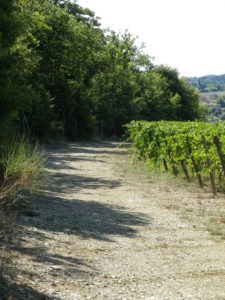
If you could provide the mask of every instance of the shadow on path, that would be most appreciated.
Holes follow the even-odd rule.
[[[62,193],[67,194],[72,194],[82,190],[95,190],[100,188],[113,189],[121,186],[121,181],[117,180],[106,179],[102,177],[92,177],[80,175],[72,174],[67,174],[62,172],[59,172],[55,173],[50,173],[48,176],[49,182],[48,191],[51,193],[58,194]],[[40,197],[41,199],[41,194]]]
[[[53,300],[53,298],[47,296],[46,294],[39,292],[32,288],[26,285],[13,283],[5,278],[4,278],[0,276],[0,300],[10,300],[8,299],[17,300],[25,300],[29,299],[36,300]],[[58,298],[54,297],[54,300],[60,300],[60,298]]]
[[[18,220],[23,229],[21,241],[25,241],[23,246],[14,246],[13,251],[31,258],[34,263],[46,265],[49,270],[54,272],[56,268],[62,277],[70,276],[89,276],[97,272],[91,264],[91,261],[87,264],[83,259],[70,256],[68,251],[62,251],[71,245],[65,243],[70,235],[78,236],[83,239],[91,239],[108,242],[114,242],[114,237],[120,236],[128,238],[135,238],[138,232],[138,227],[149,225],[149,219],[144,214],[134,213],[121,206],[108,204],[97,200],[95,194],[93,194],[93,200],[81,200],[77,194],[89,190],[90,193],[96,189],[111,190],[119,188],[123,183],[119,180],[105,178],[100,169],[98,177],[85,176],[75,169],[77,164],[73,165],[74,161],[84,161],[102,162],[102,156],[95,158],[99,154],[115,154],[118,150],[112,151],[112,143],[100,144],[85,143],[80,145],[72,144],[62,146],[48,150],[49,156],[48,167],[52,169],[47,175],[49,180],[48,186],[42,191],[36,194],[29,205],[29,209],[38,209],[40,212],[40,216],[34,217],[25,216],[21,214]],[[43,295],[26,286],[17,286],[15,283],[13,289],[18,288],[31,295],[30,299],[50,299]],[[51,243],[56,238],[56,246],[63,248],[57,249],[50,252],[45,244]],[[35,245],[26,245],[26,238],[30,236]],[[65,238],[57,238],[61,233],[65,234]],[[32,276],[38,277],[39,272],[35,272]],[[21,274],[26,277],[26,272],[24,269]],[[17,299],[24,299],[17,296]]]
[[[68,165],[68,163],[73,162],[83,161],[94,162],[104,162],[104,160],[96,157],[99,155],[118,155],[122,156],[127,154],[127,149],[131,147],[126,144],[118,148],[119,143],[108,142],[94,143],[86,142],[75,144],[77,143],[69,144],[61,144],[50,147],[48,151],[49,156],[48,163],[48,167],[56,170],[61,168],[70,170],[75,169]],[[123,149],[123,151],[120,150]]]
[[[77,199],[67,200],[61,197],[42,195],[34,200],[34,204],[38,205],[41,213],[40,217],[34,218],[26,218],[26,223],[24,223],[24,219],[22,219],[22,223],[27,226],[28,225],[33,226],[39,229],[52,232],[63,232],[67,234],[71,234],[78,235],[84,238],[91,238],[108,241],[112,241],[111,236],[116,235],[132,238],[136,236],[137,230],[131,226],[144,226],[149,223],[145,215],[129,212],[122,207],[109,205],[95,201],[85,201]]]

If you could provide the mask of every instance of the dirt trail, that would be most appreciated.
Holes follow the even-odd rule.
[[[48,183],[36,197],[32,207],[40,210],[40,217],[20,217],[20,243],[12,249],[14,267],[18,271],[11,290],[17,289],[15,299],[116,299],[173,299],[225,299],[225,243],[211,238],[208,232],[200,228],[193,228],[192,224],[180,218],[176,211],[168,208],[174,197],[178,204],[185,198],[197,197],[189,191],[185,194],[183,190],[151,181],[140,182],[139,177],[125,175],[118,166],[123,163],[126,149],[118,149],[116,143],[78,143],[56,147],[49,150],[48,173]]]

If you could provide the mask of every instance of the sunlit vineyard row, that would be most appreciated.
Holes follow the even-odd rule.
[[[164,166],[165,170],[173,172],[175,176],[182,171],[186,178],[190,182],[195,176],[202,188],[204,185],[204,180],[208,177],[211,182],[214,195],[218,189],[222,190],[225,172],[225,125],[222,121],[216,124],[203,122],[169,122],[165,121],[155,122],[138,121],[127,124],[127,130],[129,138],[132,142],[134,155],[134,159],[144,161],[157,168]]]

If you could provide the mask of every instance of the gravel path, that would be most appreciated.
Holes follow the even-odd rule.
[[[139,177],[123,172],[121,165],[127,163],[126,150],[122,148],[118,149],[116,143],[80,143],[63,145],[49,150],[48,175],[48,183],[35,198],[32,208],[39,209],[41,214],[36,217],[21,217],[19,226],[20,234],[20,241],[12,250],[14,264],[17,274],[11,287],[13,299],[64,299],[68,300],[83,299],[147,299],[151,300],[164,299],[225,299],[225,242],[211,238],[208,232],[201,228],[193,228],[192,224],[180,217],[176,210],[168,208],[174,198],[178,204],[185,199],[197,198],[196,194],[149,180],[141,181]]]

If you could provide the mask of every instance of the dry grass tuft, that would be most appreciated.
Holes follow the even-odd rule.
[[[28,139],[24,138],[15,137],[10,141],[5,141],[1,143],[0,152],[0,162],[2,162],[4,166],[4,182],[0,186],[0,274],[2,271],[2,262],[7,251],[5,251],[10,244],[15,233],[14,229],[15,225],[16,212],[12,210],[16,203],[20,204],[23,199],[23,193],[31,191],[38,185],[44,164],[43,154],[38,144],[32,145]]]
[[[27,139],[23,138],[14,138],[12,141],[3,143],[1,149],[1,155],[3,163],[5,166],[5,178],[4,182],[0,188],[0,208],[7,208],[16,203],[21,197],[22,192],[27,191],[31,191],[37,185],[39,181],[40,175],[44,166],[43,154],[36,142],[34,146]]]

